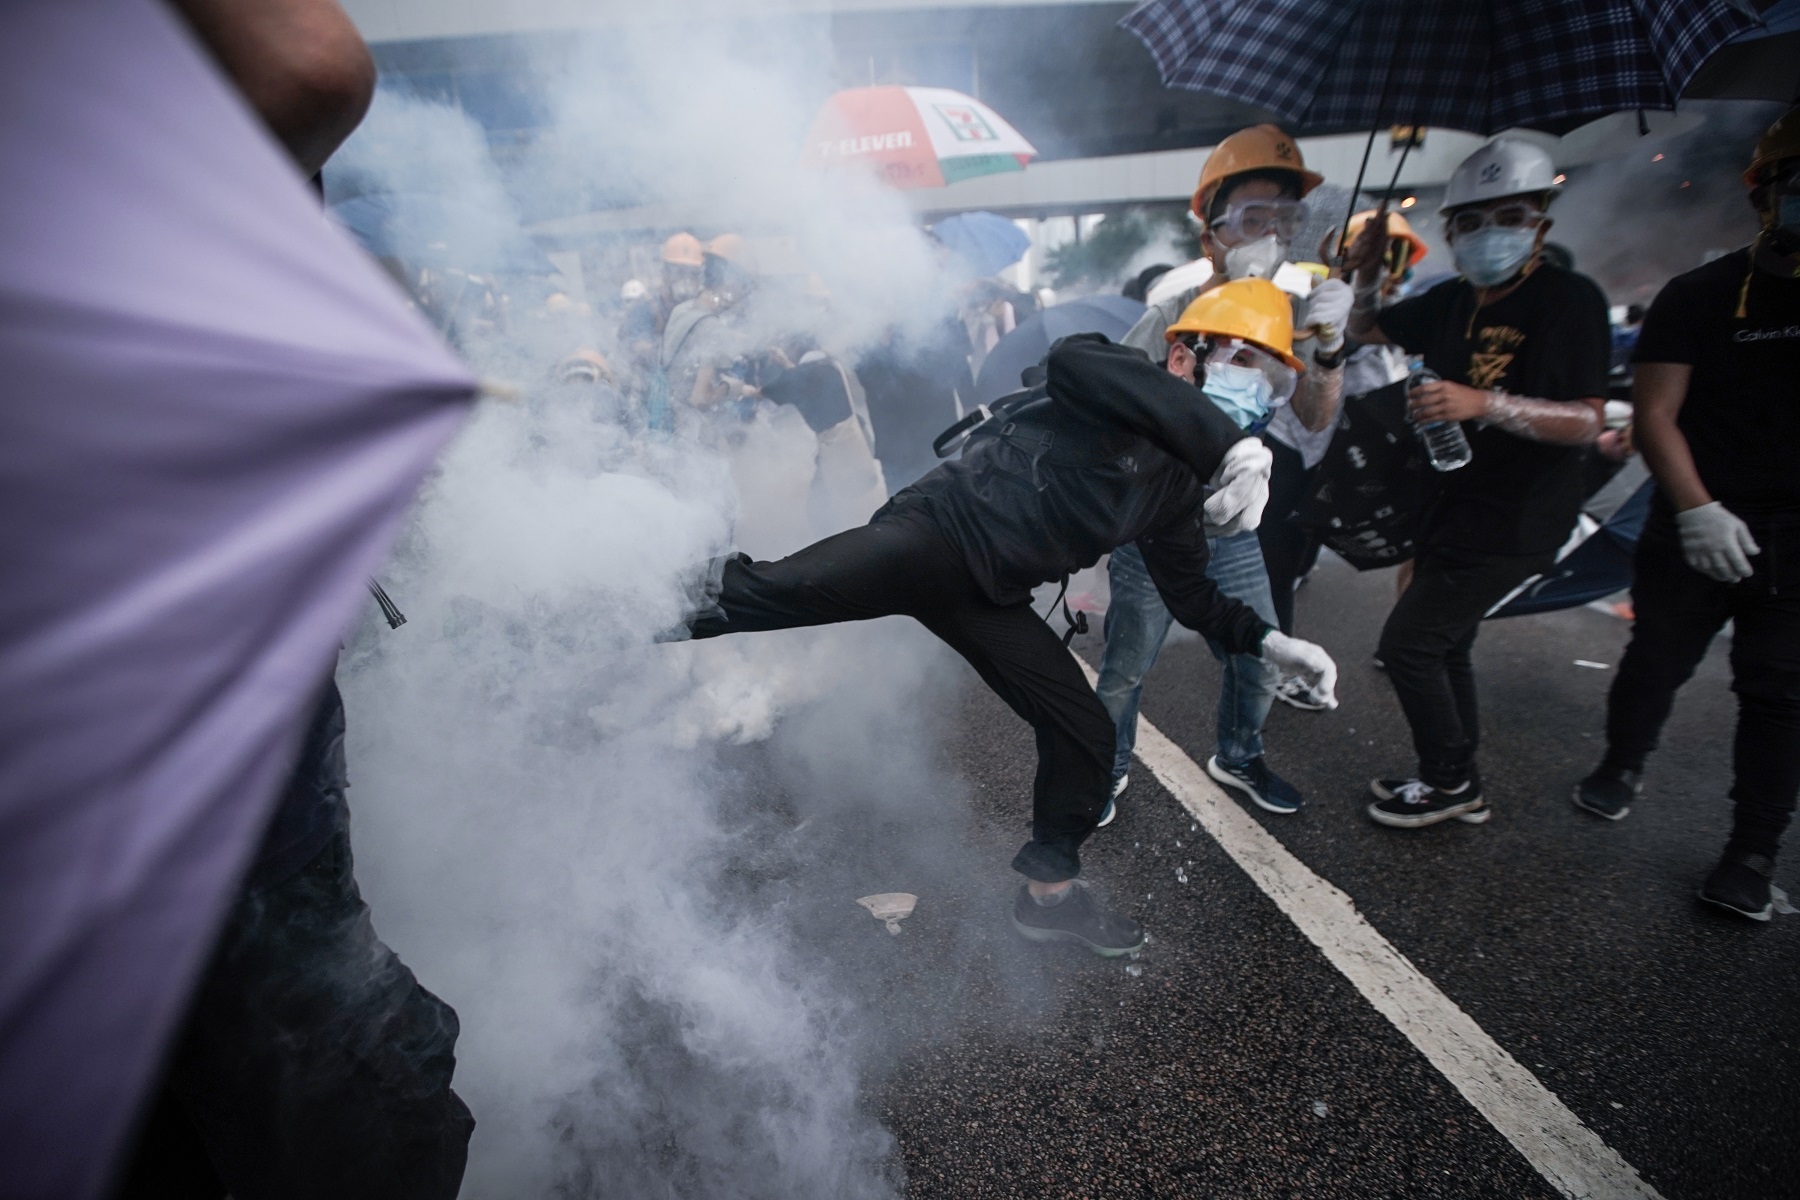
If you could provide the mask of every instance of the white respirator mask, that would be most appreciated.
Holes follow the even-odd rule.
[[[1270,279],[1287,259],[1289,245],[1275,234],[1271,233],[1226,250],[1224,257],[1224,274],[1228,280],[1257,279]]]

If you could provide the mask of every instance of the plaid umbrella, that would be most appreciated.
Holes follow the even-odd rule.
[[[1761,27],[1758,19],[1732,0],[1495,0],[1455,3],[1404,0],[1148,0],[1120,22],[1150,48],[1166,86],[1213,93],[1274,112],[1293,132],[1328,133],[1400,123],[1462,129],[1486,135],[1522,125],[1561,133],[1599,115],[1626,109],[1668,109],[1711,53],[1735,36]]]

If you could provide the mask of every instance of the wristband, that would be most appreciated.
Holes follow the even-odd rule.
[[[1318,366],[1327,370],[1335,369],[1341,366],[1350,353],[1351,347],[1350,341],[1347,337],[1334,352],[1322,354],[1315,350],[1312,355],[1313,362]]]

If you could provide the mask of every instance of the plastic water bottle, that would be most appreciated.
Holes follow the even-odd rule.
[[[1424,426],[1414,425],[1414,429],[1424,446],[1430,465],[1436,470],[1445,472],[1455,470],[1467,465],[1472,459],[1472,451],[1460,423],[1456,421],[1439,421]],[[1407,387],[1409,395],[1413,389],[1428,383],[1440,381],[1441,375],[1416,362],[1408,378]]]

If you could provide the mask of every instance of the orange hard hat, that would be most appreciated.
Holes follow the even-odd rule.
[[[1411,246],[1406,266],[1414,266],[1428,255],[1428,246],[1415,232],[1408,221],[1400,213],[1389,211],[1387,219],[1387,233],[1390,240],[1404,241]],[[1366,210],[1352,216],[1348,224],[1346,242],[1354,242],[1377,210]]]
[[[1758,140],[1751,163],[1743,176],[1744,182],[1754,188],[1761,184],[1767,171],[1781,161],[1800,156],[1800,105],[1791,108],[1773,123]]]
[[[1178,335],[1189,333],[1240,338],[1253,343],[1279,358],[1295,371],[1305,371],[1305,364],[1292,353],[1293,307],[1288,295],[1267,279],[1247,278],[1226,283],[1203,293],[1192,302],[1175,322],[1168,326],[1165,337],[1172,343]]]
[[[663,244],[661,250],[661,260],[667,264],[695,267],[703,266],[703,247],[699,239],[690,233],[682,232],[669,237]]]
[[[746,271],[755,271],[754,256],[749,245],[741,235],[734,233],[725,233],[716,237],[705,246],[705,253],[731,263]]]
[[[584,348],[576,351],[559,364],[556,375],[559,382],[615,383],[616,379],[612,367],[606,358],[595,350]]]
[[[1195,215],[1204,221],[1209,207],[1220,185],[1230,177],[1258,170],[1279,170],[1291,172],[1300,179],[1299,193],[1303,197],[1323,182],[1323,176],[1306,168],[1300,151],[1293,139],[1277,126],[1265,123],[1239,130],[1219,143],[1208,157],[1202,169],[1190,207]]]

